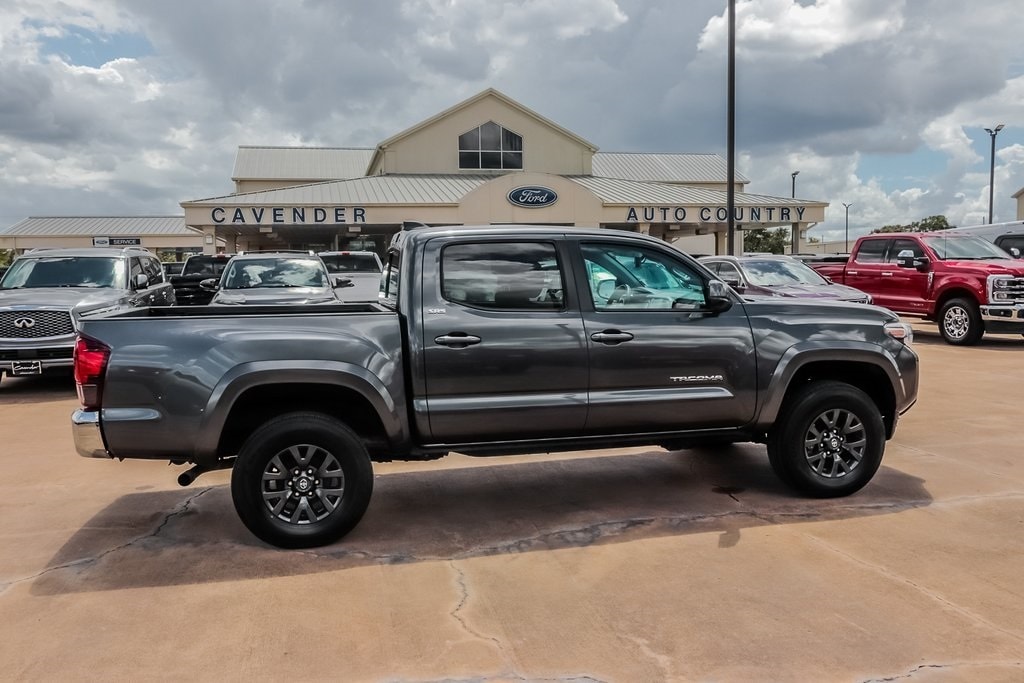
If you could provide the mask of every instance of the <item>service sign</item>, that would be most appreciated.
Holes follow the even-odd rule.
[[[511,190],[507,196],[509,202],[513,205],[528,208],[541,208],[549,206],[555,203],[558,197],[557,193],[553,190],[539,186],[524,186]]]

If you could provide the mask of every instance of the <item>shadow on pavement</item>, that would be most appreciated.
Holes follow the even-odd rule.
[[[884,466],[865,490],[845,499],[820,500],[799,498],[782,487],[768,466],[763,447],[744,445],[718,451],[653,452],[440,469],[425,463],[422,471],[377,475],[373,500],[359,527],[335,545],[303,551],[285,551],[266,546],[249,534],[235,514],[226,485],[125,495],[111,504],[72,536],[32,584],[32,594],[44,595],[267,578],[327,572],[346,568],[447,560],[582,547],[696,533],[718,533],[722,552],[742,542],[742,530],[759,526],[864,517],[926,506],[932,501],[921,480]]]
[[[978,349],[1020,352],[1024,347],[1024,338],[1020,335],[999,335],[985,334],[976,345],[960,347],[966,349]],[[944,341],[937,327],[924,329],[915,326],[913,345],[941,346],[955,348]]]
[[[0,382],[0,405],[9,404],[22,404],[48,402],[67,398],[72,399],[76,397],[75,383],[70,370],[63,372],[55,372],[33,377],[16,377],[4,376]]]

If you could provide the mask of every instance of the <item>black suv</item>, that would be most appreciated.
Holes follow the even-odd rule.
[[[48,368],[71,367],[78,319],[82,316],[99,311],[115,311],[140,306],[173,305],[174,290],[165,280],[162,268],[154,254],[142,248],[82,248],[78,249],[48,249],[31,251],[17,258],[0,280],[0,375],[38,375]]]

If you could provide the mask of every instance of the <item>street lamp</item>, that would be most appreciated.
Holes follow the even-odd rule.
[[[791,253],[795,254],[799,252],[799,223],[795,222],[792,225]],[[796,177],[800,171],[795,171],[791,173],[792,186],[791,193],[791,197],[795,199],[795,191]]]
[[[849,254],[849,209],[852,205],[852,203],[842,203],[845,208],[846,216],[845,239],[845,252]]]
[[[988,220],[989,225],[993,223],[993,205],[994,183],[994,166],[995,144],[996,137],[999,131],[1003,129],[1004,125],[1000,124],[993,129],[985,128],[984,130],[990,135],[991,141],[990,166],[990,184]]]

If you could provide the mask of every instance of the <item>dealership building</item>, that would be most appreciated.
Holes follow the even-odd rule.
[[[490,88],[379,143],[375,148],[239,147],[232,176],[233,194],[181,202],[183,217],[30,218],[0,232],[0,248],[24,249],[44,246],[124,243],[165,250],[206,252],[281,249],[370,249],[383,253],[392,235],[408,220],[433,225],[529,224],[595,227],[635,231],[661,238],[694,253],[725,253],[727,241],[727,169],[725,159],[713,154],[599,152],[597,146],[497,91]],[[808,228],[824,220],[825,202],[744,193],[748,180],[737,173],[733,192],[738,245],[744,228],[783,227],[794,229],[798,251]]]

